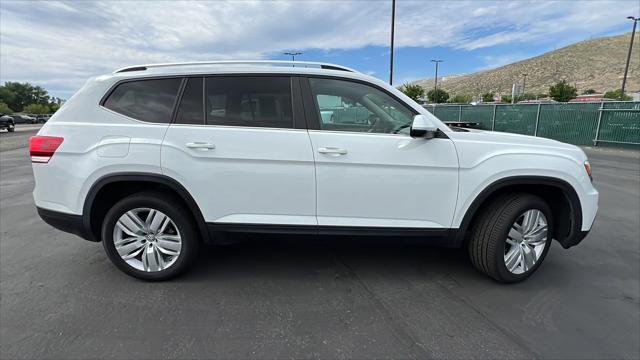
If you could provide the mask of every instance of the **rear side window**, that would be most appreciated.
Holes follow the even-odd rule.
[[[189,78],[181,99],[176,118],[175,123],[180,124],[191,124],[204,125],[204,116],[203,78]]]
[[[291,77],[247,77],[232,76],[228,77],[208,77],[205,82],[206,125],[213,125],[242,126],[253,127],[286,128],[293,128],[291,84]]]
[[[111,110],[121,114],[141,121],[159,123],[170,123],[174,104],[182,79],[180,78],[173,78],[171,79],[160,79],[133,81],[126,82],[117,86],[104,103],[103,106]]]

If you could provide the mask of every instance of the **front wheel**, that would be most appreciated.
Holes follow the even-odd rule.
[[[193,261],[199,245],[199,239],[193,219],[188,216],[189,212],[178,200],[171,196],[156,192],[146,192],[129,196],[116,203],[107,213],[102,228],[102,241],[106,252],[111,261],[121,270],[127,274],[145,280],[155,281],[169,279],[183,272]]]
[[[472,263],[479,270],[500,282],[509,283],[522,281],[536,271],[543,261],[550,247],[553,226],[550,208],[540,197],[530,194],[517,193],[502,195],[485,207],[473,227],[468,249]]]
[[[15,130],[15,125],[13,123],[9,123],[7,129],[8,132],[14,132]]]

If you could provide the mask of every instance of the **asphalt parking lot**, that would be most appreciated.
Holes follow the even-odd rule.
[[[612,150],[587,150],[594,168],[595,184],[601,193],[600,208],[594,229],[581,245],[566,251],[555,243],[540,270],[525,283],[506,286],[495,283],[472,269],[463,252],[387,241],[381,243],[355,242],[337,238],[311,242],[298,239],[271,239],[256,237],[249,243],[205,249],[191,272],[171,282],[145,283],[126,276],[110,264],[100,244],[91,243],[53,229],[38,218],[31,194],[34,184],[25,144],[33,130],[0,135],[0,187],[0,358],[458,358],[640,358],[640,164],[640,152]]]

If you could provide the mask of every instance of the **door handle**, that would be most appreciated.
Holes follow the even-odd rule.
[[[334,155],[335,156],[343,155],[347,154],[347,150],[342,148],[332,147],[320,147],[319,149],[318,147],[318,152],[322,154]]]
[[[211,143],[203,142],[190,142],[185,144],[187,148],[200,149],[208,150],[211,149],[215,149],[215,145]]]

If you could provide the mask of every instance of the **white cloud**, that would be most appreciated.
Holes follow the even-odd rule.
[[[251,58],[265,58],[286,49],[323,49],[329,55],[343,49],[355,49],[367,46],[389,46],[390,2],[267,1],[195,2],[143,1],[68,2],[64,1],[16,2],[3,0],[0,5],[0,81],[28,81],[46,85],[50,89],[69,93],[82,84],[88,77],[128,65],[143,63],[214,59]],[[553,38],[569,39],[606,31],[625,22],[625,17],[638,9],[638,1],[579,2],[571,1],[544,2],[532,1],[456,1],[446,2],[402,1],[397,3],[396,32],[396,47],[415,46],[421,47],[448,46],[468,50],[520,42],[543,42]]]

